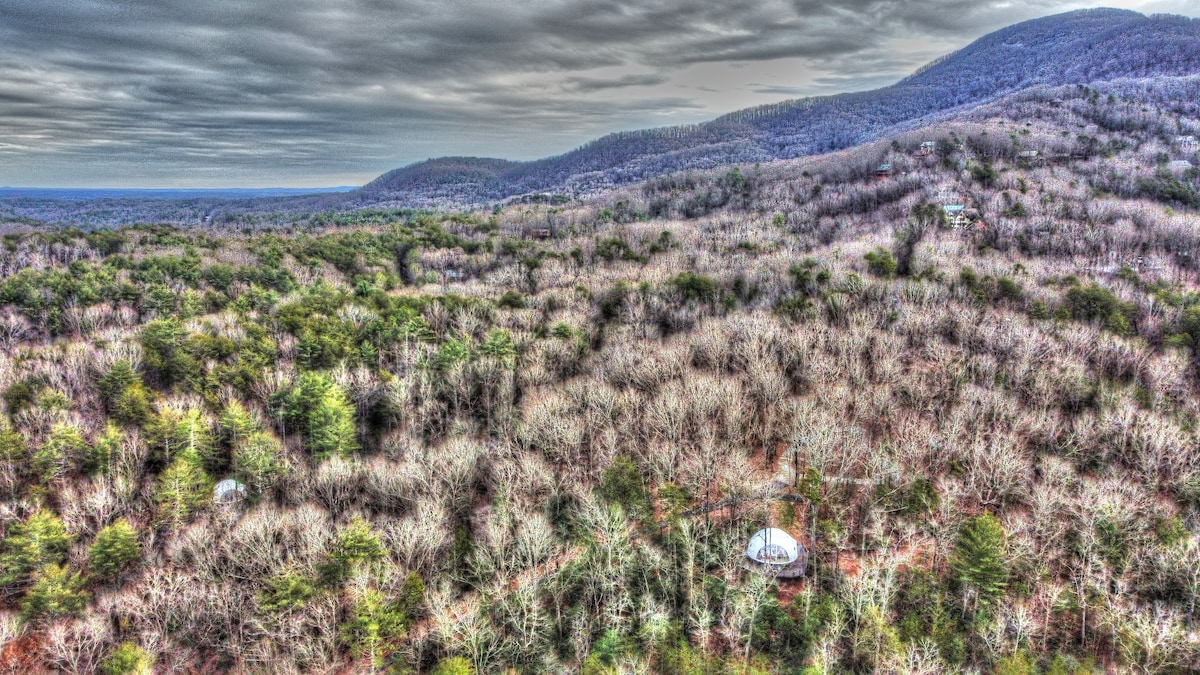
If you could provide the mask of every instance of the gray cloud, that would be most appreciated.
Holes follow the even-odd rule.
[[[522,159],[554,154],[613,130],[699,121],[736,108],[791,97],[876,87],[895,81],[932,57],[956,49],[989,30],[1032,17],[1074,8],[1081,3],[1047,0],[852,0],[835,4],[817,0],[645,0],[544,0],[526,3],[465,0],[164,0],[25,0],[0,3],[0,185],[155,185],[326,184],[367,180],[374,174],[412,161],[445,154],[494,155]],[[1171,7],[1191,0],[1156,0],[1155,6]]]
[[[564,80],[565,88],[572,91],[581,92],[593,92],[611,89],[617,89],[629,87],[643,87],[659,85],[667,82],[669,78],[663,74],[630,74],[612,78],[569,77]]]

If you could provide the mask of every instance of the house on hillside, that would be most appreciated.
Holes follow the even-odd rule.
[[[549,228],[537,228],[529,231],[528,235],[530,238],[542,240],[551,238],[553,233]]]
[[[1195,135],[1183,135],[1175,137],[1175,145],[1182,150],[1187,151],[1193,151],[1200,147],[1200,143]]]
[[[777,528],[764,528],[756,533],[750,540],[745,551],[746,567],[751,570],[780,578],[795,578],[804,576],[808,559],[808,551],[785,531]]]
[[[892,163],[886,162],[877,167],[874,173],[875,180],[885,180],[893,175]]]
[[[1036,150],[1024,150],[1017,153],[1018,159],[1028,160],[1032,160],[1038,158],[1040,152]]]
[[[925,141],[922,142],[918,151],[919,156],[925,157],[933,155],[937,144],[933,141]]]
[[[948,222],[955,227],[959,227],[966,223],[965,205],[959,204],[945,204],[942,208]]]

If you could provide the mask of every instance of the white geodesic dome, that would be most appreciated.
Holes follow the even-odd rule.
[[[800,546],[797,541],[786,532],[777,528],[766,528],[757,532],[749,541],[745,553],[748,558],[756,562],[772,565],[787,565],[796,561],[800,556]]]
[[[244,485],[232,478],[228,478],[217,483],[213,492],[213,499],[215,504],[230,504],[242,501],[246,496],[246,489]]]

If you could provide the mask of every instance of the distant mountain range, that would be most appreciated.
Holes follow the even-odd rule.
[[[1163,15],[1147,16],[1127,10],[1096,9],[1077,11],[1020,23],[984,36],[963,49],[936,60],[894,85],[872,91],[792,100],[738,111],[705,123],[609,134],[563,155],[527,162],[485,158],[451,157],[428,160],[388,172],[360,189],[295,196],[300,191],[187,191],[188,195],[159,191],[126,191],[110,195],[69,190],[73,196],[0,189],[0,219],[73,223],[90,225],[153,221],[183,223],[232,222],[243,214],[280,214],[372,208],[460,208],[495,203],[525,195],[553,194],[576,197],[670,173],[793,158],[847,148],[959,114],[982,104],[1029,88],[1200,75],[1200,19]]]
[[[142,189],[104,188],[20,188],[0,186],[0,200],[17,198],[77,201],[112,200],[234,200],[304,196],[317,194],[351,192],[360,188],[356,186],[343,186],[323,188],[214,188],[192,189],[178,188]]]
[[[1077,11],[1020,23],[986,35],[963,49],[936,60],[894,85],[871,91],[794,100],[738,111],[702,124],[613,133],[560,156],[527,162],[461,157],[433,159],[388,172],[349,197],[359,203],[431,206],[486,203],[537,192],[588,193],[672,172],[792,158],[842,149],[881,138],[903,125],[981,103],[1036,85],[1086,84],[1115,79],[1200,74],[1200,20],[1165,15],[1149,16],[1126,10],[1096,9]]]

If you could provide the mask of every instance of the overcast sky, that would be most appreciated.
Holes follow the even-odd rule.
[[[386,170],[434,156],[464,155],[530,159],[564,152],[610,131],[702,121],[739,108],[797,97],[874,88],[892,83],[928,61],[1005,25],[1093,4],[1055,0],[711,0],[527,0],[517,3],[452,0],[0,0],[0,185],[63,187],[201,187],[326,186],[364,183]],[[1105,6],[1200,16],[1199,0],[1110,0]]]

